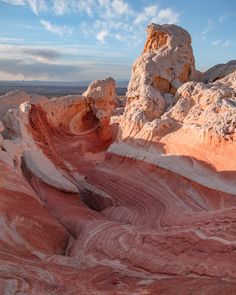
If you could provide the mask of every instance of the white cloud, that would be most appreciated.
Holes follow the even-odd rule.
[[[222,40],[216,40],[212,42],[211,41],[211,45],[215,46],[219,46],[222,42]]]
[[[169,8],[163,9],[159,9],[157,5],[153,5],[151,6],[145,7],[144,12],[138,14],[134,20],[134,24],[137,25],[143,23],[151,22],[163,24],[164,23],[170,24],[171,23],[177,23],[179,20],[179,14],[171,9]]]
[[[225,47],[229,47],[231,43],[229,40],[227,40],[223,42],[222,46]]]
[[[24,5],[28,5],[33,12],[37,15],[41,12],[43,11],[47,11],[48,8],[46,4],[45,0],[2,0],[2,1],[12,5],[19,5],[23,6]]]
[[[138,14],[137,16],[134,20],[134,24],[136,25],[140,24],[144,22],[146,22],[155,16],[157,12],[157,5],[155,5],[151,6],[145,7],[144,12]]]
[[[220,46],[221,47],[229,47],[231,43],[229,40],[225,40],[225,41],[218,39],[220,40],[215,40],[211,42],[211,45],[218,47]]]
[[[71,12],[75,13],[79,13],[83,12],[87,14],[88,16],[92,16],[94,12],[95,9],[96,11],[96,2],[93,0],[79,0],[81,1],[75,0],[68,0],[70,9]]]
[[[211,19],[208,19],[207,21],[207,25],[200,34],[200,38],[201,40],[205,40],[206,39],[206,35],[213,30],[214,26],[213,27],[213,23]]]
[[[73,28],[69,27],[65,25],[54,25],[48,21],[44,20],[42,20],[40,21],[44,28],[48,31],[58,35],[62,37],[65,36],[71,35],[73,32]]]
[[[127,37],[123,35],[119,34],[116,34],[115,37],[115,39],[121,42],[127,41]]]
[[[97,4],[95,0],[53,0],[52,3],[52,11],[57,15],[62,15],[72,13],[77,13],[85,12],[87,15],[92,16]]]
[[[175,12],[171,9],[169,8],[165,8],[167,9],[161,9],[157,14],[152,20],[152,22],[156,23],[155,22],[163,24],[164,23],[170,24],[174,24],[178,23],[179,19],[179,14]]]
[[[138,45],[145,40],[145,28],[147,24],[152,22],[161,24],[166,23],[177,23],[179,20],[179,13],[169,7],[163,7],[156,5],[147,5],[144,0],[142,6],[132,6],[132,2],[127,0],[3,0],[9,4],[20,5],[27,5],[36,14],[40,15],[41,12],[47,12],[58,16],[62,16],[66,14],[73,14],[78,15],[79,34],[84,38],[89,38],[97,40],[102,44],[105,44],[106,37],[109,35],[111,39],[126,43],[127,48],[131,48]],[[60,36],[64,36],[73,34],[76,35],[77,33],[75,29],[64,25],[56,25],[42,18],[41,23],[45,29]]]
[[[223,23],[225,19],[227,16],[225,15],[220,15],[218,18],[219,22]]]
[[[38,15],[39,13],[43,11],[47,11],[47,6],[45,1],[43,0],[26,0],[26,4],[27,2],[29,6],[34,13]]]
[[[129,5],[126,1],[122,0],[98,0],[98,4],[100,4],[95,8],[100,11],[99,12],[100,17],[104,19],[117,19],[122,16],[126,16],[134,14],[133,13],[133,12]]]
[[[104,44],[105,42],[105,38],[108,36],[109,32],[108,30],[104,30],[100,31],[98,34],[97,32],[96,38],[100,43]]]
[[[223,14],[218,17],[219,22],[222,23],[227,19],[231,17],[235,17],[236,15],[236,13],[230,12]]]
[[[3,43],[21,43],[25,40],[22,38],[18,38],[4,37],[0,37],[0,42]]]
[[[121,15],[125,14],[129,12],[129,8],[130,9],[128,4],[121,0],[114,0],[112,1],[112,5],[113,9],[117,12],[117,14]]]
[[[56,15],[63,15],[69,12],[69,10],[68,1],[62,0],[54,0],[53,3],[53,10]]]
[[[25,1],[23,0],[3,0],[1,1],[12,5],[25,5]]]

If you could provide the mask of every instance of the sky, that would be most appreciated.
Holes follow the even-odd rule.
[[[174,23],[183,27],[191,34],[193,48],[197,69],[204,71],[215,64],[223,63],[236,58],[236,0],[160,0],[156,1],[148,0],[17,0],[0,0],[0,80],[35,80],[64,81],[68,82],[77,81],[90,81],[110,76],[118,80],[129,79],[132,65],[136,58],[141,54],[146,38],[146,26],[152,22],[160,24],[169,23]]]

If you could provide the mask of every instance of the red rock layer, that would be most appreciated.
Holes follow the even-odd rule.
[[[97,123],[96,117],[89,112],[86,112],[82,120],[84,131],[91,130],[90,132],[84,134],[78,135],[71,134],[67,127],[57,128],[50,123],[47,118],[47,114],[40,105],[32,105],[29,116],[29,131],[37,145],[44,153],[59,169],[63,170],[67,173],[71,174],[71,169],[73,172],[77,171],[84,174],[91,169],[103,158],[103,154],[112,142],[112,138],[105,140],[101,140],[96,128],[93,131],[93,128]],[[90,154],[93,155],[92,159],[89,158]]]
[[[23,291],[27,294],[78,294],[151,294],[171,294],[175,289],[181,294],[200,294],[204,292],[217,295],[220,289],[222,294],[234,294],[236,277],[235,270],[236,256],[234,252],[236,246],[234,241],[236,218],[236,203],[235,196],[207,188],[166,170],[144,162],[118,156],[108,155],[104,163],[100,165],[86,177],[87,181],[111,197],[112,201],[104,201],[104,208],[97,213],[95,203],[93,211],[81,201],[79,195],[61,192],[43,183],[24,168],[24,173],[35,193],[31,189],[29,185],[17,176],[9,175],[4,167],[4,180],[11,183],[11,176],[18,180],[24,190],[29,190],[28,195],[24,193],[11,193],[8,187],[6,199],[2,189],[1,194],[1,209],[10,215],[5,222],[9,231],[1,243],[0,256],[5,270],[1,274],[2,278],[1,285],[3,290]],[[38,202],[35,198],[39,199],[45,208]],[[10,236],[12,227],[12,243]]]

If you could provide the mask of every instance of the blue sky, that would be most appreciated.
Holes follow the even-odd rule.
[[[131,65],[142,51],[146,36],[145,28],[149,22],[161,23],[175,23],[187,29],[191,35],[196,64],[197,68],[203,71],[218,63],[223,63],[236,58],[236,0],[161,0],[155,1],[147,0],[31,0],[0,0],[0,80],[43,80],[66,81],[78,81],[99,79],[110,75],[116,79],[128,79],[130,75]]]

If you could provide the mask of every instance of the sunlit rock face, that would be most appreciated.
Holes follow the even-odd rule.
[[[200,74],[195,70],[195,64],[191,44],[191,38],[187,31],[176,25],[158,25],[152,24],[147,27],[147,38],[142,55],[137,59],[132,68],[132,73],[127,95],[128,99],[127,106],[133,109],[133,115],[130,119],[140,125],[150,121],[161,116],[171,104],[177,89],[185,82],[198,79]]]
[[[195,69],[190,36],[186,31],[175,25],[150,25],[147,29],[148,36],[143,52],[134,64],[127,94],[127,101],[124,112],[113,108],[120,105],[116,102],[115,81],[111,78],[94,81],[83,94],[50,99],[42,98],[36,101],[24,93],[15,98],[16,104],[4,100],[3,107],[9,103],[10,110],[2,111],[0,126],[0,198],[1,241],[0,246],[0,294],[64,294],[81,295],[146,294],[193,294],[197,295],[236,294],[236,261],[235,246],[236,200],[236,83],[236,71],[227,71],[219,76],[211,68],[211,75],[218,79],[204,80],[208,72],[201,74]]]

